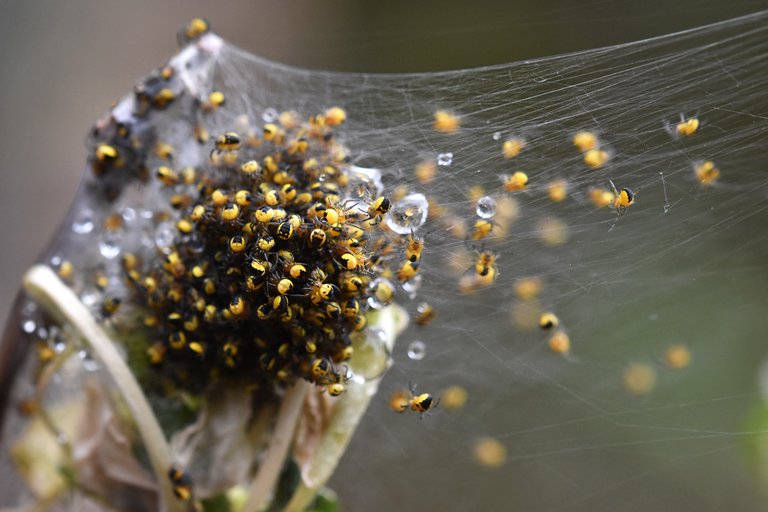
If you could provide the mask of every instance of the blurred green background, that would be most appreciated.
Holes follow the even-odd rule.
[[[0,153],[4,156],[0,172],[0,283],[0,317],[5,319],[22,274],[42,250],[63,217],[74,194],[86,157],[83,141],[90,126],[111,103],[127,93],[135,82],[176,51],[175,31],[195,15],[208,18],[217,32],[241,47],[268,58],[292,65],[321,69],[374,72],[428,71],[482,66],[627,42],[690,28],[767,8],[768,1],[723,1],[703,4],[695,0],[668,2],[538,0],[483,2],[363,2],[351,1],[321,2],[306,0],[291,3],[241,0],[215,4],[198,0],[180,2],[74,0],[66,2],[1,2],[0,10]]]

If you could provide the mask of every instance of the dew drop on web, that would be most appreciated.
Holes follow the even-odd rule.
[[[496,213],[496,201],[492,197],[488,196],[483,196],[478,200],[476,208],[476,214],[480,217],[484,219],[489,219],[493,217]]]
[[[425,343],[420,340],[415,340],[409,344],[408,351],[408,357],[412,360],[418,361],[423,359],[426,354],[426,347]]]
[[[77,234],[87,234],[94,230],[95,225],[94,222],[94,212],[87,208],[83,208],[76,216],[72,224],[72,230]]]
[[[99,252],[104,258],[109,260],[113,259],[119,255],[121,251],[120,238],[116,235],[108,232],[99,243]]]
[[[437,163],[438,166],[442,166],[446,167],[451,165],[453,160],[453,153],[449,152],[445,152],[447,153],[442,153],[438,154]]]
[[[428,212],[428,203],[426,197],[422,194],[410,194],[405,197],[394,205],[387,216],[387,226],[394,232],[401,235],[405,235],[414,232],[426,223]]]

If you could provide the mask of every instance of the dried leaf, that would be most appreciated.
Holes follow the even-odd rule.
[[[201,498],[210,497],[225,492],[232,487],[249,481],[254,463],[266,445],[269,429],[274,419],[274,406],[265,405],[259,409],[259,413],[254,419],[252,412],[252,397],[241,389],[230,386],[221,386],[211,391],[195,423],[174,434],[171,439],[171,449],[175,463],[182,465],[190,471],[194,482],[196,495]]]
[[[326,393],[321,392],[321,388],[315,387],[308,392],[297,428],[295,436],[294,449],[294,459],[300,468],[305,468],[312,459],[316,448],[328,426],[330,421],[333,403],[333,399]]]
[[[126,426],[121,424],[113,405],[105,393],[103,385],[95,379],[87,379],[84,386],[85,396],[85,407],[73,446],[72,455],[78,482],[84,487],[101,496],[107,497],[112,505],[121,510],[146,510],[157,506],[156,482],[134,456],[134,441],[128,433]]]

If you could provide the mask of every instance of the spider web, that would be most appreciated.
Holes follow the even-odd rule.
[[[219,64],[216,79],[241,92],[242,108],[256,117],[267,108],[316,108],[340,103],[350,112],[346,138],[355,151],[357,165],[382,168],[389,189],[401,184],[428,195],[471,226],[476,218],[467,190],[478,185],[496,199],[503,197],[499,175],[521,169],[531,177],[528,190],[515,194],[520,216],[502,237],[473,243],[449,236],[438,220],[432,219],[419,231],[426,239],[422,285],[415,300],[401,290],[397,300],[412,313],[423,299],[435,306],[440,317],[426,329],[413,326],[399,339],[392,369],[330,485],[350,509],[389,510],[394,506],[450,510],[537,509],[553,510],[719,508],[724,504],[755,510],[763,505],[759,452],[765,438],[764,424],[755,423],[764,402],[758,379],[763,364],[768,244],[764,230],[767,206],[764,141],[768,122],[765,13],[667,37],[563,56],[466,71],[403,75],[324,74],[280,67],[228,46]],[[545,333],[513,324],[516,280],[537,275],[544,283],[540,304],[558,314],[573,343],[570,358],[550,353]],[[469,391],[469,404],[458,412],[437,409],[423,418],[397,416],[387,408],[387,392],[409,386],[437,394],[448,385],[461,385]],[[481,248],[497,252],[500,276],[492,288],[467,296],[456,286],[462,272],[450,263]],[[590,186],[609,186],[608,180],[637,191],[636,203],[618,220],[614,210],[594,208],[586,197]],[[596,131],[613,154],[609,164],[598,170],[588,169],[569,141],[574,132],[584,129]],[[472,443],[485,436],[497,438],[508,450],[508,459],[499,469],[478,468],[472,457]],[[638,397],[625,388],[622,375],[635,363],[651,368],[656,386]],[[436,133],[431,126],[436,109],[446,109],[461,116],[461,131],[453,136]],[[663,353],[670,344],[685,344],[693,354],[690,366],[678,371],[664,366]],[[697,183],[693,167],[704,160],[714,160],[724,173],[719,183],[705,189]],[[541,241],[541,221],[557,218],[568,232],[566,243],[550,248]],[[681,114],[701,119],[701,131],[691,138],[672,138],[664,126],[678,122]],[[434,181],[424,186],[412,174],[418,162],[443,159]],[[569,181],[568,200],[555,204],[547,198],[546,183],[558,177]],[[504,161],[499,145],[509,137],[524,137],[527,147],[514,160]],[[409,360],[408,345],[416,339],[426,343],[425,358]]]
[[[375,75],[306,71],[265,61],[226,43],[199,77],[200,93],[223,90],[228,102],[212,119],[211,134],[231,129],[243,114],[259,122],[284,109],[310,114],[338,104],[349,114],[342,136],[357,166],[380,169],[388,193],[401,186],[435,200],[429,220],[418,232],[426,241],[421,285],[416,291],[398,290],[396,301],[413,315],[419,302],[428,301],[439,314],[429,327],[410,326],[398,340],[391,369],[330,484],[350,510],[432,509],[453,510],[543,509],[550,510],[639,509],[761,509],[764,505],[766,415],[760,376],[763,371],[768,243],[764,228],[768,206],[765,142],[768,125],[768,14],[760,13],[675,35],[579,53],[477,69],[424,74]],[[438,396],[449,385],[463,386],[470,396],[466,406],[454,412],[441,406],[425,415],[392,413],[387,404],[388,394],[411,383]],[[473,186],[518,213],[507,229],[479,242],[454,232],[463,222],[471,233],[477,203],[467,195]],[[468,294],[458,285],[479,250],[496,253],[499,277],[491,287]],[[554,310],[572,343],[569,355],[554,354],[547,346],[548,334],[529,324],[539,310]],[[596,132],[611,158],[603,167],[590,170],[570,140],[581,129]],[[596,208],[589,200],[590,188],[611,186],[635,190],[635,203],[620,215],[612,208]],[[472,457],[473,443],[489,436],[506,447],[507,459],[498,469],[479,466]],[[664,351],[672,344],[686,345],[693,357],[687,368],[673,369],[664,364]],[[432,126],[435,110],[452,111],[462,120],[457,134],[437,133]],[[520,300],[514,286],[527,276],[538,278],[544,285],[536,302]],[[710,159],[723,172],[720,181],[701,187],[693,168]],[[633,392],[623,380],[628,370],[640,367],[654,376],[654,384]],[[502,175],[524,170],[531,180],[523,192],[504,193]],[[681,115],[700,119],[702,125],[693,137],[671,136]],[[512,137],[525,139],[525,149],[511,160],[502,158],[501,143]],[[546,195],[549,181],[567,180],[567,200],[555,204]],[[424,160],[436,163],[435,180],[422,184],[413,171]],[[417,339],[427,346],[424,358],[414,358],[408,351]],[[171,126],[165,136],[171,143],[190,135]],[[435,203],[448,213],[437,216]]]

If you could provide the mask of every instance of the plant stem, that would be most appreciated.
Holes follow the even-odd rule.
[[[361,359],[357,352],[349,362],[353,371],[376,376],[360,382],[349,383],[346,393],[335,403],[331,417],[310,461],[302,469],[302,480],[283,512],[302,512],[312,503],[317,493],[327,482],[336,468],[372,398],[376,394],[381,379],[386,371],[396,338],[408,325],[408,314],[398,305],[392,305],[371,316],[373,320],[369,326],[381,329],[385,334],[386,344],[385,349],[378,356]]]
[[[96,322],[86,307],[69,287],[65,285],[51,269],[42,265],[35,265],[24,275],[23,286],[25,291],[41,305],[47,312],[69,324],[80,337],[88,344],[107,371],[113,378],[118,390],[130,409],[148,454],[160,490],[162,510],[177,511],[184,510],[182,503],[175,498],[167,472],[171,464],[170,450],[161,428],[148,402],[137,381],[117,350],[114,342]]]
[[[249,489],[249,496],[242,512],[257,512],[264,509],[268,504],[285,462],[304,400],[310,386],[308,382],[299,379],[286,393],[279,408],[277,420],[270,442],[265,459],[260,466],[257,474]]]

